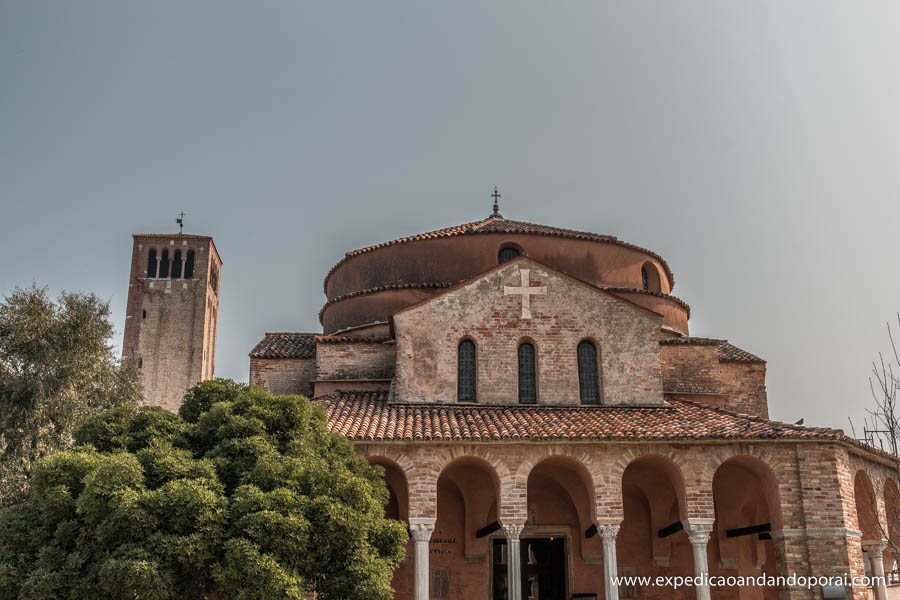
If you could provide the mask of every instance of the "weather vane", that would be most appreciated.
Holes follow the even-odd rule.
[[[182,210],[179,214],[178,219],[177,217],[176,222],[179,226],[179,234],[183,233],[184,220],[184,216],[187,214],[183,211]]]
[[[493,215],[491,216],[502,218],[502,216],[499,211],[499,199],[501,195],[498,190],[497,186],[495,186],[494,191],[491,197],[494,198],[493,211]]]

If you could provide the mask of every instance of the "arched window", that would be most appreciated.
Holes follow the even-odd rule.
[[[519,345],[518,350],[518,399],[520,404],[537,404],[536,376],[535,349],[531,343],[526,342]]]
[[[458,402],[476,402],[476,353],[475,344],[470,340],[464,340],[459,344],[458,351]]]
[[[498,263],[503,263],[517,257],[521,254],[518,249],[514,247],[505,247],[500,249],[498,257]]]
[[[184,278],[189,279],[193,278],[194,270],[194,251],[190,249],[187,253],[186,261],[184,269]]]
[[[641,271],[642,287],[644,291],[658,292],[662,292],[661,281],[661,274],[657,265],[649,261],[647,261],[642,264]]]
[[[140,370],[142,368],[143,364],[142,357],[139,357],[137,366]]]
[[[162,251],[162,255],[159,270],[159,278],[168,278],[169,276],[170,268],[169,253],[167,249]]]
[[[173,264],[171,270],[171,277],[174,279],[181,278],[182,270],[182,255],[181,250],[176,250],[174,254]]]
[[[147,315],[147,311],[146,310],[142,310],[142,319],[146,319]]]
[[[598,359],[597,350],[595,344],[590,341],[586,340],[578,344],[577,351],[579,384],[580,388],[580,399],[582,404],[600,404],[600,395]]]
[[[215,293],[217,290],[218,279],[218,275],[217,271],[214,267],[211,272],[210,281],[210,286]]]
[[[147,278],[155,278],[157,274],[157,254],[155,249],[151,248],[149,251],[148,255]]]

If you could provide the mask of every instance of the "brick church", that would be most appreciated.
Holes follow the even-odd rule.
[[[382,467],[390,495],[387,514],[408,524],[411,535],[406,559],[394,574],[395,597],[402,600],[547,600],[639,598],[757,599],[845,597],[886,599],[886,586],[853,582],[808,586],[781,581],[769,586],[723,586],[717,577],[781,576],[850,577],[891,570],[895,556],[885,550],[888,538],[900,542],[895,506],[900,498],[892,458],[833,429],[804,427],[768,420],[765,361],[725,340],[689,336],[690,306],[672,294],[675,276],[662,256],[614,237],[506,219],[495,202],[493,213],[485,219],[348,252],[325,276],[321,333],[269,332],[250,353],[250,381],[277,394],[303,393],[324,405],[331,429],[347,437],[366,459]],[[196,286],[208,301],[221,264],[209,239],[202,270],[195,267],[188,283],[153,261],[186,241],[177,235],[136,241],[131,288],[142,300],[129,301],[129,321],[149,305],[148,319]],[[709,574],[695,586],[611,585],[611,575],[690,576]],[[145,355],[145,381],[154,382],[146,361],[159,341],[158,327],[138,341]],[[201,313],[197,323],[213,323],[215,318]],[[204,336],[189,343],[204,349]]]

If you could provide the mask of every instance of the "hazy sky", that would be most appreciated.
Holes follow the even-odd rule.
[[[345,251],[409,234],[482,218],[490,212],[492,186],[500,186],[505,217],[611,234],[664,255],[676,275],[675,294],[692,305],[691,334],[724,338],[767,359],[770,414],[776,419],[842,427],[870,403],[867,379],[870,361],[888,346],[884,323],[900,309],[900,201],[900,3],[893,1],[527,2],[341,2],[0,1],[0,292],[37,282],[51,289],[88,290],[110,300],[119,333],[123,326],[132,233],[175,231],[175,213],[186,210],[186,232],[213,235],[224,261],[216,375],[247,380],[248,352],[267,330],[317,331],[323,276]]]

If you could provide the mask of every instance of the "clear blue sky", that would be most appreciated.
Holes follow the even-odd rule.
[[[34,281],[50,288],[92,291],[110,300],[119,331],[123,323],[132,232],[173,231],[176,212],[187,211],[187,232],[213,235],[224,260],[216,374],[247,380],[248,352],[266,330],[317,330],[324,275],[346,250],[487,215],[492,185],[500,185],[506,217],[612,234],[662,253],[676,273],[675,293],[693,306],[692,334],[725,338],[769,360],[769,400],[774,418],[843,427],[869,403],[868,364],[887,344],[884,324],[900,307],[898,263],[900,220],[900,3],[803,1],[444,2],[169,2],[0,0],[0,293]]]

